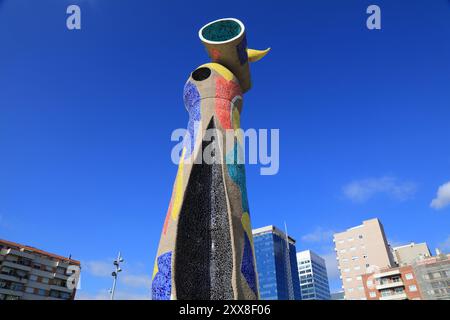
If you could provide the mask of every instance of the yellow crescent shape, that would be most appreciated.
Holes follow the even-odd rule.
[[[269,52],[271,48],[268,48],[264,50],[260,50],[250,49],[248,47],[247,51],[249,62],[255,62],[261,59]]]

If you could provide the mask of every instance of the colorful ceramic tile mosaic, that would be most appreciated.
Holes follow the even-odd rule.
[[[244,26],[239,20],[230,18],[214,21],[201,28],[199,35],[213,62],[202,65],[192,72],[184,87],[183,98],[189,117],[187,132],[171,198],[163,227],[152,280],[152,300],[181,299],[222,300],[244,299],[255,300],[259,298],[258,285],[245,176],[245,166],[243,162],[242,137],[239,133],[243,94],[251,88],[249,62],[258,60],[269,51],[248,50]],[[231,151],[226,150],[226,130],[231,130],[233,138]],[[205,154],[209,155],[209,162],[205,159]]]

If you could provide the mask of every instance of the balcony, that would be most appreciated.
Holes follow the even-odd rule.
[[[54,261],[48,258],[42,257],[36,257],[34,260],[35,263],[40,264],[46,266],[53,267],[57,267],[58,263],[57,261]]]
[[[396,275],[400,275],[401,273],[399,269],[394,269],[396,270],[389,270],[384,272],[382,271],[378,273],[374,274],[374,278],[379,278],[388,277]]]
[[[407,297],[406,293],[396,293],[389,295],[385,296],[381,296],[380,299],[381,300],[406,300],[407,298]]]
[[[53,273],[53,275],[52,273],[53,277],[58,279],[67,280],[69,277],[69,275],[65,275],[60,273]]]
[[[21,251],[9,248],[6,252],[7,255],[12,255],[16,256],[21,257],[32,260],[34,259],[34,256],[31,254]]]
[[[17,296],[21,297],[23,294],[23,292],[22,291],[18,291],[2,288],[0,288],[0,294],[9,295]]]
[[[69,293],[71,294],[73,291],[73,289],[69,289],[69,288],[56,285],[50,285],[50,289],[53,290],[60,291],[64,292]]]
[[[386,283],[381,283],[376,285],[376,289],[379,290],[398,287],[403,287],[404,285],[403,281],[401,280],[397,280],[399,281],[390,281]]]
[[[0,273],[0,279],[6,280],[8,281],[19,282],[25,284],[27,281],[28,280],[24,277],[20,277],[13,275],[6,274]]]
[[[50,278],[49,279],[54,277],[54,274],[55,273],[44,270],[36,269],[33,268],[31,272],[29,273],[31,274],[42,277],[46,278]]]
[[[31,272],[31,267],[29,266],[23,265],[17,262],[5,260],[5,261],[2,262],[2,266],[11,267],[9,268],[17,269],[29,272],[30,270]]]

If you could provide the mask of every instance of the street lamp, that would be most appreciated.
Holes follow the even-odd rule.
[[[115,266],[115,271],[112,272],[113,282],[113,286],[111,290],[110,291],[111,296],[110,297],[111,300],[114,300],[114,297],[117,280],[118,274],[123,271],[122,270],[120,267],[120,263],[123,263],[124,261],[123,257],[122,257],[120,252],[119,251],[117,259],[113,261],[113,265]]]

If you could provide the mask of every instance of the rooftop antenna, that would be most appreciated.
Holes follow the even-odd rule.
[[[286,246],[287,250],[286,259],[285,264],[286,262],[286,269],[289,281],[288,282],[289,301],[290,300],[295,300],[293,284],[292,280],[292,276],[290,251],[288,238],[288,234],[286,221],[284,221],[285,230],[286,242]]]
[[[289,253],[289,246],[288,237],[288,233],[286,221],[284,221],[285,232],[286,240],[286,246]]]

